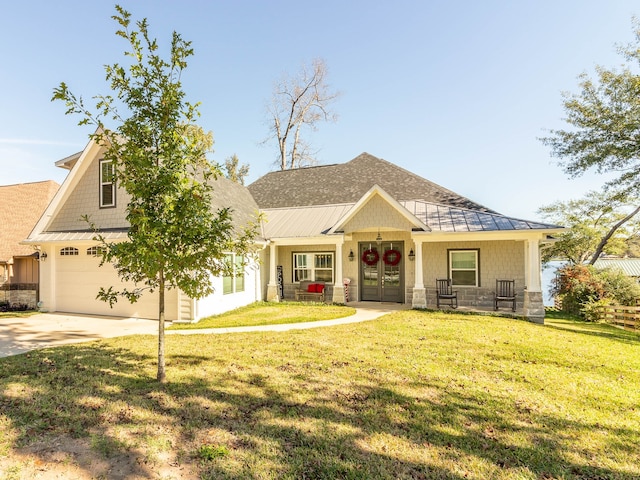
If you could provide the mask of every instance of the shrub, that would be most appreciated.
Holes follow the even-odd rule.
[[[0,302],[0,312],[1,312],[24,311],[29,310],[29,306],[25,304],[11,304],[8,302]]]
[[[592,266],[578,265],[568,265],[558,270],[557,275],[552,284],[552,294],[559,296],[562,300],[562,309],[568,312],[581,315],[585,319],[593,321],[597,320],[597,307],[610,304],[625,305],[635,305],[640,296],[640,286],[631,278],[625,275],[622,271],[615,269],[608,269],[598,270]]]

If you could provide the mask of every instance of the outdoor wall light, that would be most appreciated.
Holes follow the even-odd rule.
[[[349,261],[354,261],[355,255],[354,257],[354,253],[352,249],[350,249],[350,252],[348,256]]]
[[[45,261],[47,257],[47,253],[46,252],[42,252],[39,256],[39,259],[44,262]]]
[[[408,255],[408,257],[410,261],[414,261],[415,259],[415,254],[413,249],[411,249]]]
[[[376,239],[376,243],[379,245],[381,245],[382,241],[382,238],[378,229],[378,233]]]

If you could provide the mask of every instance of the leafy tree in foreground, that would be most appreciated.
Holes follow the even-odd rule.
[[[304,129],[315,130],[319,121],[336,121],[336,116],[330,112],[329,105],[338,98],[338,93],[332,92],[326,82],[327,68],[325,62],[320,59],[315,59],[310,66],[303,66],[297,76],[284,78],[274,85],[271,102],[268,108],[268,121],[270,126],[271,134],[268,140],[275,139],[278,145],[278,163],[281,170],[293,169],[312,164],[314,160],[310,145],[304,140]]]
[[[573,128],[565,130],[552,130],[550,136],[541,139],[544,144],[551,147],[552,155],[561,159],[560,163],[571,177],[576,177],[591,169],[599,173],[618,172],[618,176],[607,185],[625,188],[639,194],[640,190],[640,74],[638,70],[640,66],[640,22],[634,19],[635,42],[618,48],[619,53],[628,61],[621,70],[609,69],[600,66],[596,67],[596,80],[592,79],[585,73],[579,76],[581,91],[577,94],[565,93],[563,104],[566,115],[566,122]]]
[[[197,105],[186,102],[180,79],[193,50],[190,43],[173,32],[169,59],[159,57],[157,40],[149,38],[147,19],[136,22],[137,29],[131,29],[130,13],[116,5],[117,14],[113,18],[120,25],[116,34],[128,41],[130,48],[124,55],[132,61],[127,69],[118,63],[105,66],[107,80],[115,96],[98,96],[95,115],[86,108],[81,97],[74,96],[63,82],[54,91],[53,99],[65,101],[68,113],[82,114],[81,124],[95,124],[98,128],[92,139],[106,147],[105,159],[113,162],[115,179],[132,197],[126,211],[130,226],[127,241],[108,244],[98,231],[97,237],[103,244],[102,263],[112,262],[121,279],[134,282],[142,287],[131,290],[100,289],[99,298],[113,305],[121,295],[134,303],[145,290],[157,291],[159,295],[158,381],[166,382],[164,350],[165,289],[179,288],[190,297],[197,298],[213,293],[211,278],[232,268],[224,262],[227,252],[246,253],[253,237],[253,228],[249,227],[243,232],[234,231],[231,221],[231,211],[227,208],[215,212],[211,210],[211,182],[221,173],[205,159],[213,144],[212,136],[196,125]],[[119,125],[112,130],[102,122],[105,118],[113,120]],[[127,117],[118,108],[126,109]]]
[[[559,259],[567,260],[570,264],[577,265],[588,263],[593,264],[602,252],[613,255],[623,255],[629,248],[629,241],[637,236],[640,226],[637,221],[630,221],[640,211],[640,207],[633,207],[638,203],[638,199],[626,193],[600,192],[593,191],[588,193],[581,199],[555,203],[541,207],[538,211],[547,221],[569,227],[559,235],[557,241],[543,250],[543,262]]]

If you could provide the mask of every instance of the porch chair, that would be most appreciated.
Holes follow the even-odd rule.
[[[436,279],[437,294],[437,308],[440,308],[441,301],[446,304],[450,305],[455,310],[458,306],[457,291],[453,291],[451,284],[451,279]]]
[[[496,289],[494,293],[494,307],[497,312],[499,306],[499,302],[511,302],[513,312],[517,311],[516,310],[516,298],[517,294],[515,290],[515,280],[508,280],[496,279]]]

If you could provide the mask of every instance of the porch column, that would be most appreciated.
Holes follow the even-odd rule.
[[[525,284],[523,314],[526,319],[535,323],[544,323],[544,317],[545,313],[541,285],[541,267],[539,243],[538,239],[530,239],[525,242]]]
[[[424,286],[423,275],[423,257],[422,253],[423,241],[414,238],[415,248],[414,254],[415,254],[414,268],[415,272],[415,280],[413,289],[412,304],[412,308],[427,308],[426,295],[426,290]]]
[[[270,260],[269,277],[269,281],[267,287],[267,301],[279,302],[280,301],[277,282],[277,275],[276,271],[277,259],[277,245],[274,243],[270,243]]]
[[[345,295],[343,282],[343,241],[336,244],[335,261],[335,274],[333,290],[332,302],[338,304],[345,304]]]

